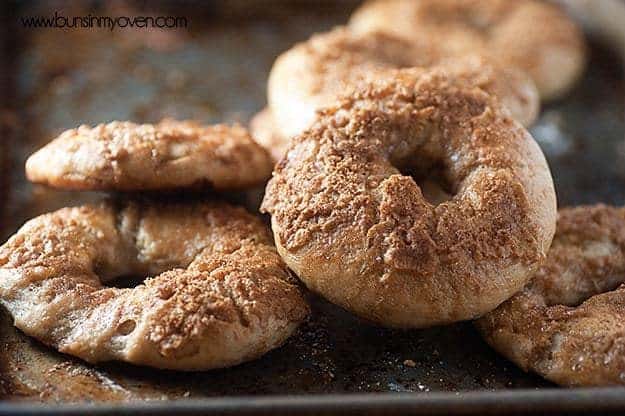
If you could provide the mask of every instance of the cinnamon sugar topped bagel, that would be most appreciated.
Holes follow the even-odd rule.
[[[585,386],[625,384],[625,284],[625,208],[598,205],[562,209],[559,213],[556,235],[546,260],[523,290],[477,322],[477,326],[489,344],[526,371],[531,370],[556,383],[569,386]]]
[[[35,153],[26,162],[26,173],[29,180],[62,189],[135,191],[186,188],[207,185],[219,190],[238,189],[260,184],[269,177],[272,166],[271,158],[263,148],[255,142],[243,127],[221,125],[203,126],[194,122],[166,119],[156,124],[139,124],[117,121],[92,127],[82,126],[67,131]]]
[[[369,0],[352,14],[349,27],[360,33],[383,31],[417,42],[430,41],[450,54],[463,54],[469,51],[485,54],[503,66],[515,67],[524,71],[534,80],[543,99],[557,98],[569,90],[582,73],[585,63],[585,47],[582,32],[561,10],[547,2],[534,0]]]
[[[419,42],[410,42],[385,33],[356,34],[345,28],[337,28],[329,32],[315,35],[305,42],[298,44],[280,56],[273,65],[268,82],[268,105],[272,116],[264,114],[251,126],[254,136],[259,137],[273,153],[283,154],[290,138],[302,132],[314,122],[317,109],[332,104],[339,95],[346,93],[361,81],[373,77],[382,70],[443,65],[460,76],[474,77],[485,90],[498,96],[516,119],[525,125],[531,124],[538,113],[539,99],[534,83],[523,73],[515,69],[498,67],[480,55],[467,53],[460,57],[449,56],[438,46],[429,41]],[[269,129],[269,117],[273,119],[273,129]]]
[[[68,208],[38,217],[28,222],[0,248],[0,302],[11,314],[19,329],[62,352],[93,362],[117,360],[160,368],[183,370],[198,370],[230,366],[259,356],[282,343],[307,315],[307,305],[272,243],[270,234],[259,219],[238,208],[222,203],[177,203],[161,204],[153,202],[120,204],[107,203]],[[120,276],[154,274],[156,276],[133,288],[116,288],[102,285]]]
[[[310,289],[358,315],[384,325],[399,327],[422,327],[474,318],[488,312],[523,287],[549,248],[555,227],[556,205],[552,179],[543,154],[528,132],[503,109],[499,101],[472,83],[439,69],[408,69],[397,71],[362,86],[351,95],[322,110],[318,119],[309,130],[294,138],[286,155],[277,166],[267,187],[262,209],[271,214],[273,231],[278,250],[288,265]],[[440,168],[453,198],[436,206],[427,201],[413,178],[402,173],[410,171],[418,176],[434,168]]]

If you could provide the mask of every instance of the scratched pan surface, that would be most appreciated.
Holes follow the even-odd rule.
[[[3,10],[1,88],[5,102],[0,108],[2,188],[2,242],[30,217],[64,206],[100,199],[102,195],[59,192],[27,184],[22,168],[26,156],[65,128],[87,123],[121,119],[153,121],[165,116],[197,119],[205,122],[246,121],[265,104],[265,81],[274,57],[296,41],[345,21],[355,4],[351,2],[321,3],[312,12],[304,3],[270,2],[248,8],[243,0],[215,6],[216,2],[197,10],[192,2],[176,6],[176,12],[190,19],[189,30],[133,31],[25,29],[17,27],[17,15],[50,14],[59,9],[66,15],[82,15],[91,11],[104,15],[136,15],[146,12],[129,3],[103,7],[98,3],[79,4],[72,7],[27,3],[17,10]],[[424,330],[398,331],[372,327],[312,295],[313,316],[300,332],[279,349],[258,360],[230,369],[199,373],[179,373],[146,369],[123,364],[91,366],[57,353],[13,329],[9,315],[0,310],[0,396],[4,404],[20,402],[125,402],[131,400],[161,400],[165,410],[171,401],[236,396],[280,397],[293,394],[329,393],[408,392],[415,398],[440,397],[427,392],[518,391],[554,387],[539,377],[524,373],[493,352],[468,323]],[[560,206],[594,202],[625,203],[624,83],[617,57],[593,43],[589,68],[580,85],[563,100],[546,107],[532,132],[544,150],[553,170]],[[232,196],[255,209],[259,192]],[[219,402],[187,402],[200,406]],[[165,2],[162,11],[171,12]]]

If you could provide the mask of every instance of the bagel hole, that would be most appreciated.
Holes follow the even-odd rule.
[[[136,322],[133,320],[126,320],[119,325],[117,329],[117,333],[124,336],[128,335],[132,332],[133,332],[136,327]]]
[[[120,288],[133,288],[143,283],[145,276],[129,275],[124,275],[108,281],[104,282],[105,286]]]
[[[431,204],[435,206],[447,201],[453,199],[454,195],[453,187],[446,177],[444,167],[439,165],[433,165],[423,169],[419,169],[412,166],[404,167],[399,169],[401,174],[407,176],[411,176],[420,188],[425,199]]]

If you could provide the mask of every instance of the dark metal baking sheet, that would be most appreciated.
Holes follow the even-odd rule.
[[[556,390],[532,390],[460,393],[452,395],[445,393],[435,393],[419,396],[404,393],[396,394],[310,395],[306,396],[228,397],[205,400],[190,400],[173,402],[166,404],[152,403],[69,405],[65,404],[53,407],[42,405],[25,406],[7,405],[0,409],[0,415],[60,415],[68,416],[89,414],[97,416],[146,415],[234,415],[325,415],[395,415],[400,414],[423,415],[544,415],[579,415],[583,414],[620,415],[625,404],[625,397],[622,389],[612,388],[596,389]]]
[[[115,363],[94,367],[57,353],[16,331],[4,310],[0,316],[0,411],[77,412],[82,408],[31,407],[33,402],[50,403],[87,402],[110,405],[138,401],[149,401],[145,413],[174,411],[189,414],[220,410],[228,413],[275,410],[304,412],[410,410],[417,412],[452,410],[481,414],[483,410],[594,409],[623,408],[622,389],[560,390],[533,374],[526,374],[493,352],[468,323],[415,331],[399,331],[374,327],[311,295],[313,317],[286,345],[256,361],[225,370],[197,373],[181,373],[153,370]],[[19,27],[17,16],[63,12],[67,15],[80,15],[91,11],[101,14],[148,14],[144,2],[89,3],[26,3],[16,10],[5,10],[3,32],[2,80],[5,102],[1,109],[6,131],[2,142],[11,152],[1,178],[6,181],[0,237],[4,240],[27,219],[62,206],[100,199],[102,195],[58,192],[26,183],[23,172],[24,157],[63,129],[79,124],[121,119],[153,121],[162,117],[195,118],[205,122],[245,121],[264,105],[266,76],[277,54],[313,33],[344,22],[356,2],[208,2],[158,3],[160,13],[177,13],[190,18],[189,30],[145,32],[133,31],[26,29]],[[598,202],[625,203],[625,85],[617,56],[593,43],[588,71],[578,86],[565,100],[548,105],[532,131],[549,159],[561,205]],[[258,202],[258,192],[235,196],[254,208]],[[98,407],[100,412],[117,412],[120,408]],[[133,404],[133,410],[144,409],[142,404]]]

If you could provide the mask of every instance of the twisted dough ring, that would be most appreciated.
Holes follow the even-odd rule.
[[[479,316],[493,309],[524,285],[549,248],[555,227],[556,205],[552,180],[544,157],[529,133],[503,111],[498,101],[480,89],[438,69],[424,70],[399,70],[388,77],[373,81],[337,104],[323,110],[313,127],[294,139],[286,155],[275,167],[274,174],[267,187],[262,209],[271,214],[275,241],[281,256],[310,289],[356,314],[385,325],[400,327],[420,327],[457,321]],[[435,206],[425,201],[413,178],[401,174],[398,168],[426,172],[435,166],[441,166],[455,196],[451,200]]]
[[[0,250],[0,301],[14,317],[15,325],[26,333],[59,350],[91,362],[118,360],[161,368],[184,370],[198,370],[230,366],[259,356],[285,341],[307,314],[307,305],[271,242],[271,236],[261,221],[243,210],[221,203],[184,203],[164,205],[153,202],[149,204],[131,203],[120,206],[108,203],[63,209],[28,221]],[[133,288],[104,287],[102,283],[120,276],[147,273],[158,275]]]
[[[494,311],[477,321],[477,326],[489,344],[526,371],[531,370],[561,385],[591,385],[625,384],[625,284],[625,222],[625,209],[602,205],[560,209],[555,238],[547,259],[524,289]]]
[[[339,94],[347,94],[351,88],[370,77],[381,76],[380,71],[412,67],[429,67],[435,65],[443,65],[458,76],[473,79],[477,85],[499,97],[507,108],[511,110],[513,117],[525,125],[531,124],[538,113],[539,101],[538,93],[532,81],[523,73],[515,69],[505,69],[495,67],[479,55],[468,55],[453,59],[441,52],[441,48],[429,42],[411,42],[383,33],[355,34],[346,28],[338,28],[329,32],[315,35],[305,42],[298,44],[277,58],[270,73],[268,84],[268,101],[271,115],[262,111],[251,124],[253,135],[278,159],[284,152],[290,138],[302,132],[314,122],[317,109],[332,104]]]
[[[360,33],[382,30],[404,38],[419,41],[430,40],[450,54],[461,54],[471,51],[486,54],[504,66],[516,67],[526,72],[535,82],[542,99],[548,100],[560,97],[572,86],[582,73],[585,63],[585,47],[582,33],[570,19],[555,6],[533,0],[370,0],[354,12],[349,23],[350,28]]]
[[[29,180],[63,189],[132,191],[139,190],[158,190],[209,185],[218,190],[243,188],[263,183],[270,175],[273,163],[265,150],[252,139],[243,127],[221,125],[203,126],[191,121],[178,121],[166,119],[156,125],[117,121],[92,127],[84,126],[67,131],[35,153],[26,162],[26,173]]]

